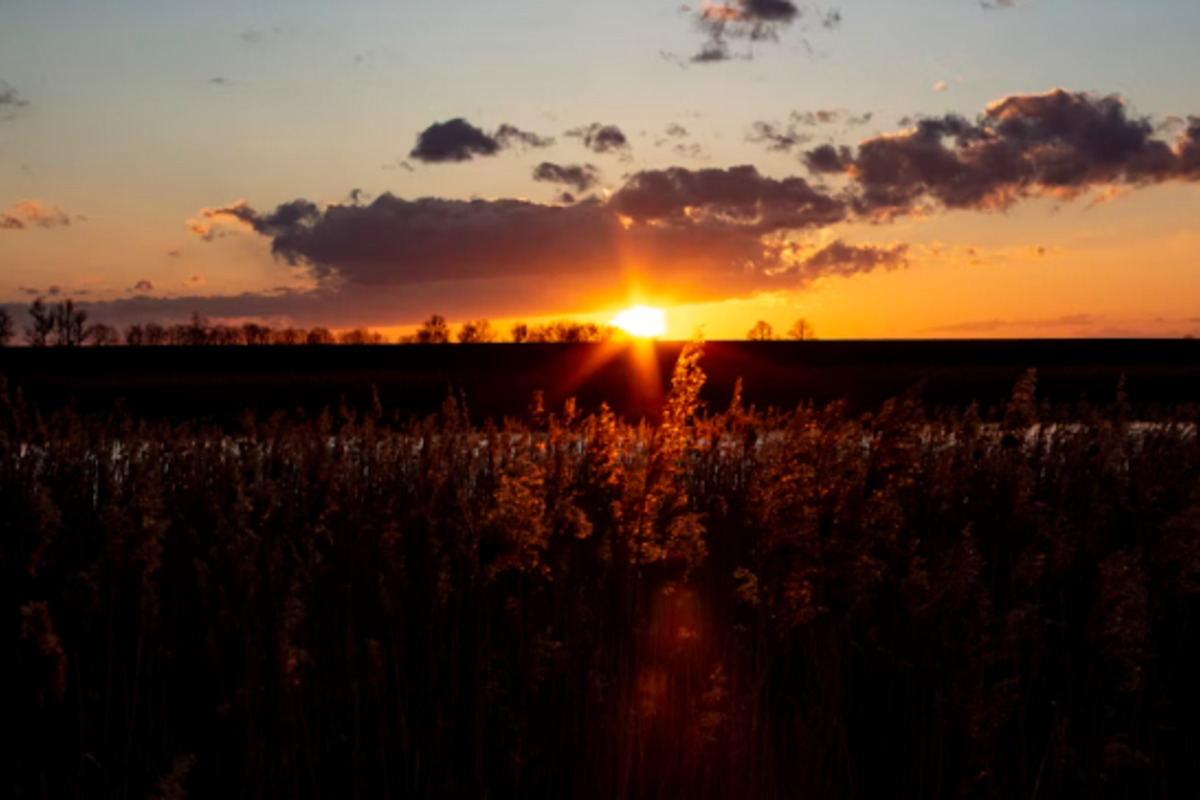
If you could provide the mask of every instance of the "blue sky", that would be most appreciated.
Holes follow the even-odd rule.
[[[270,257],[268,243],[250,234],[202,244],[183,227],[199,210],[242,199],[264,209],[295,198],[337,203],[353,188],[411,198],[521,197],[552,203],[555,190],[530,179],[530,167],[549,155],[532,151],[463,163],[398,167],[420,132],[432,123],[460,116],[488,131],[505,122],[558,139],[553,161],[597,164],[611,190],[637,170],[753,164],[766,176],[802,173],[793,155],[770,153],[744,139],[754,120],[784,120],[792,110],[838,109],[875,115],[867,126],[821,132],[839,143],[899,130],[899,118],[955,111],[973,117],[999,97],[1064,89],[1122,95],[1138,113],[1160,117],[1200,113],[1192,77],[1200,72],[1193,34],[1200,29],[1200,3],[1177,0],[1138,4],[1113,0],[1017,0],[1015,7],[986,10],[973,0],[845,0],[836,30],[802,22],[781,30],[778,42],[733,43],[733,53],[752,52],[753,59],[687,65],[704,39],[692,16],[670,0],[569,3],[534,0],[403,3],[378,0],[180,3],[176,2],[12,1],[0,10],[0,79],[29,103],[0,119],[0,210],[27,199],[64,209],[78,220],[68,230],[0,235],[0,301],[23,302],[27,289],[61,285],[104,301],[123,296],[136,279],[147,279],[171,295],[218,295],[308,284],[303,275]],[[972,241],[1034,245],[1053,237],[1065,247],[1094,234],[1097,214],[1033,204],[1002,216],[954,215],[917,226],[916,240]],[[1157,240],[1184,229],[1197,210],[1196,190],[1159,187],[1113,208],[1121,226],[1175,219]],[[632,159],[591,154],[563,131],[590,122],[616,123],[632,141]],[[685,125],[706,156],[687,159],[654,144],[671,122]],[[386,320],[374,310],[368,324],[402,326],[413,322],[407,309]],[[808,287],[778,314],[802,310],[820,288]],[[864,240],[893,240],[899,229],[858,228]],[[511,303],[495,313],[556,314],[534,303],[524,310]],[[782,302],[774,296],[744,311],[760,315]],[[574,302],[562,311],[608,313],[605,308]],[[859,276],[835,291],[852,292]],[[1150,319],[1141,306],[1128,313]]]

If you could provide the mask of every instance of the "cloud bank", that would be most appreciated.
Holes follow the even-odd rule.
[[[1132,114],[1123,99],[1116,95],[1099,96],[1056,89],[1043,94],[1009,96],[991,104],[973,121],[954,114],[917,120],[910,130],[863,140],[854,151],[825,145],[804,153],[804,161],[814,173],[846,175],[856,213],[879,220],[938,209],[1003,210],[1026,198],[1043,197],[1072,200],[1090,191],[1118,187],[1140,187],[1170,181],[1200,181],[1200,117],[1190,117],[1185,130],[1172,142],[1158,136],[1150,118]]]

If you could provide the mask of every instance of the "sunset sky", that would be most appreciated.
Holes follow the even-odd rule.
[[[783,329],[803,315],[823,338],[1027,336],[1177,336],[1200,332],[1200,65],[1200,5],[1193,0],[904,0],[846,0],[836,7],[771,0],[732,0],[728,6],[681,6],[677,0],[403,2],[398,0],[213,0],[202,4],[139,0],[41,0],[0,6],[0,303],[19,311],[38,295],[86,300],[95,319],[116,323],[180,319],[197,310],[213,319],[400,330],[438,312],[452,322],[572,317],[603,322],[634,303],[666,308],[668,336],[740,337],[759,318]]]

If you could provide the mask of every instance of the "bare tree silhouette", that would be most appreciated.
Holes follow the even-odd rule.
[[[805,318],[801,317],[795,321],[789,330],[787,335],[789,339],[802,341],[813,340],[817,338],[812,324]]]
[[[459,343],[486,343],[495,342],[496,334],[489,320],[485,319],[464,322],[457,336]]]
[[[315,327],[309,330],[305,338],[306,343],[310,345],[327,345],[334,344],[335,340],[331,331],[322,327]]]
[[[747,339],[754,341],[768,341],[774,339],[774,329],[770,324],[760,319],[747,333]]]
[[[422,324],[416,333],[416,342],[423,344],[446,344],[451,341],[449,328],[444,317],[434,314]]]
[[[55,318],[53,310],[46,305],[44,299],[39,297],[30,305],[29,314],[32,323],[26,327],[25,333],[27,344],[33,347],[44,347],[50,345],[50,338],[55,329]]]
[[[121,344],[121,337],[119,331],[113,326],[103,323],[96,323],[89,327],[85,333],[85,341],[93,346],[117,346]]]

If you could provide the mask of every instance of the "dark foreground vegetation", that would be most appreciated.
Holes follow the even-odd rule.
[[[182,422],[204,418],[232,426],[247,407],[266,417],[280,409],[315,415],[328,406],[368,407],[375,391],[386,409],[406,415],[437,413],[447,396],[465,396],[471,420],[523,418],[534,391],[544,391],[546,407],[560,409],[567,399],[576,397],[580,410],[593,413],[604,402],[620,416],[634,420],[657,416],[683,342],[566,343],[307,347],[222,347],[0,348],[0,373],[25,392],[26,400],[42,408],[72,407],[86,413],[106,412],[118,403],[141,419]],[[1137,416],[1157,416],[1182,403],[1200,403],[1200,340],[945,340],[937,341],[727,341],[707,343],[704,366],[708,379],[701,396],[713,409],[726,406],[738,380],[744,381],[746,402],[762,408],[792,408],[807,401],[822,405],[846,399],[852,413],[871,411],[920,382],[925,406],[963,409],[976,400],[986,412],[1004,405],[1016,381],[1030,368],[1037,368],[1039,396],[1065,406],[1084,398],[1101,405],[1111,402],[1122,379]]]
[[[403,423],[366,403],[362,410],[244,417],[237,430],[64,411],[42,418],[10,392],[0,402],[0,574],[12,671],[3,688],[7,764],[0,773],[7,797],[224,797],[965,798],[1194,798],[1200,795],[1200,445],[1188,411],[1155,425],[1136,423],[1126,402],[1053,411],[1037,403],[1032,375],[1018,383],[1001,415],[988,422],[972,407],[931,416],[913,396],[855,415],[839,404],[768,415],[744,406],[738,396],[719,414],[700,408],[697,351],[683,352],[659,420],[632,426],[605,410],[589,415],[534,406],[520,423],[474,425],[454,401],[429,418]]]

